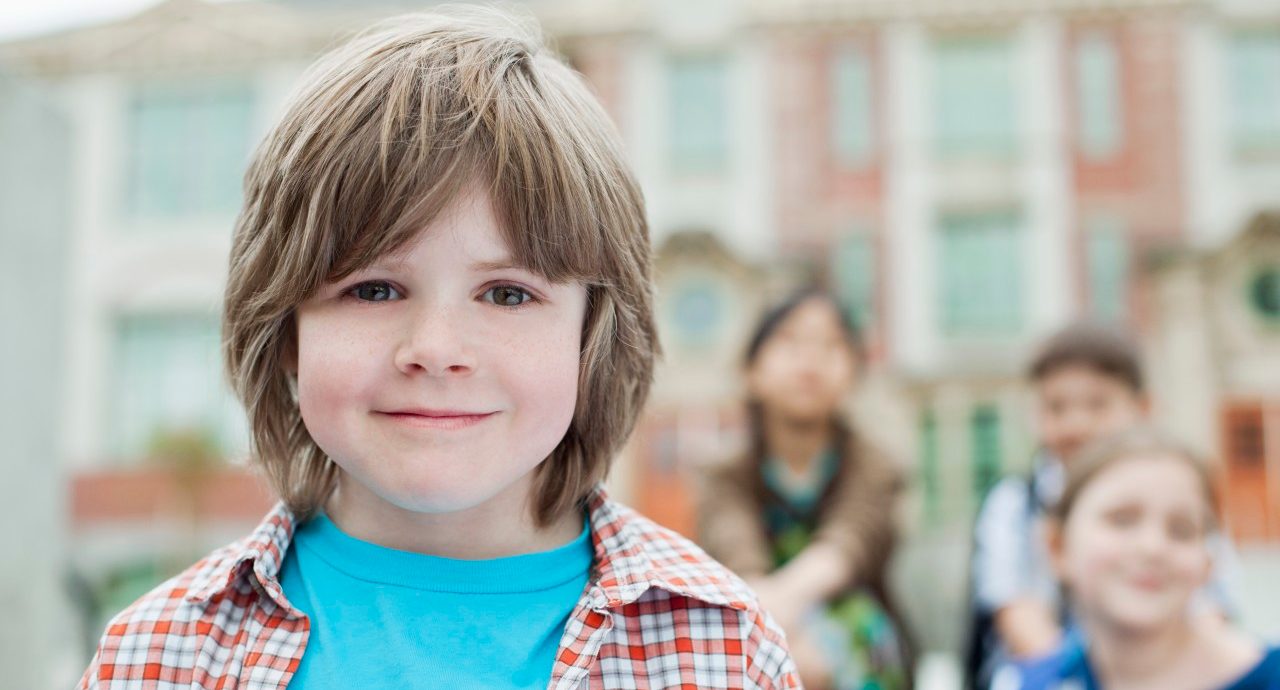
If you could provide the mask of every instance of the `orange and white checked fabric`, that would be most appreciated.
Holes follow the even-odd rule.
[[[609,499],[599,487],[587,499],[595,560],[587,587],[571,615],[559,646],[548,689],[601,688],[800,688],[800,683],[779,628],[760,608],[743,582],[689,541]],[[310,621],[283,597],[277,576],[293,535],[294,518],[281,503],[249,537],[218,550],[143,597],[111,620],[78,688],[82,690],[286,689],[305,650]],[[353,684],[378,686],[376,679],[352,679]]]

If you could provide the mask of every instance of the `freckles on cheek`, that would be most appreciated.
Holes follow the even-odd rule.
[[[359,380],[358,373],[352,369],[350,347],[321,336],[313,336],[299,341],[297,381],[300,411],[307,422],[312,423],[332,420],[344,400],[352,395],[352,389]]]
[[[536,394],[543,398],[549,409],[564,410],[564,414],[570,419],[577,399],[580,356],[577,335],[546,343],[539,358],[540,364],[534,364],[530,370],[529,383]]]

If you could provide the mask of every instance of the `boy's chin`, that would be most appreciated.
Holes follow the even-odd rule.
[[[479,509],[483,510],[508,507],[515,509],[524,504],[525,498],[521,489],[526,485],[517,478],[513,482],[499,486],[477,486],[475,482],[444,483],[427,486],[385,486],[375,491],[381,499],[404,511],[423,514],[440,515],[459,513]]]
[[[481,494],[474,495],[452,491],[416,491],[412,492],[396,491],[383,496],[383,499],[400,509],[409,512],[430,515],[442,515],[460,513],[479,508],[487,504],[494,496]]]

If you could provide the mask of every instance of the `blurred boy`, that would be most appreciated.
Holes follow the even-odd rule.
[[[1056,649],[1069,620],[1039,530],[1045,515],[1061,495],[1065,468],[1080,449],[1095,439],[1127,429],[1146,419],[1150,407],[1139,356],[1134,345],[1118,331],[1098,324],[1082,323],[1067,327],[1047,340],[1027,371],[1035,396],[1035,414],[1039,446],[1030,475],[1007,477],[993,487],[984,500],[975,525],[971,575],[973,613],[966,666],[967,686],[975,688],[989,688],[998,669],[1009,660],[1039,657]],[[1221,613],[1229,609],[1221,575],[1211,588],[1209,604]],[[1224,568],[1224,544],[1217,544],[1220,573]]]

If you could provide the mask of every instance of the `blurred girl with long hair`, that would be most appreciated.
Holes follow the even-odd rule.
[[[886,567],[895,542],[894,512],[903,479],[895,466],[859,432],[843,409],[863,370],[862,346],[857,329],[833,296],[810,288],[765,313],[748,344],[744,366],[749,447],[745,453],[708,471],[700,488],[699,525],[702,546],[742,576],[756,589],[764,606],[787,631],[788,643],[807,689],[910,688],[912,660],[902,624],[885,586]]]

